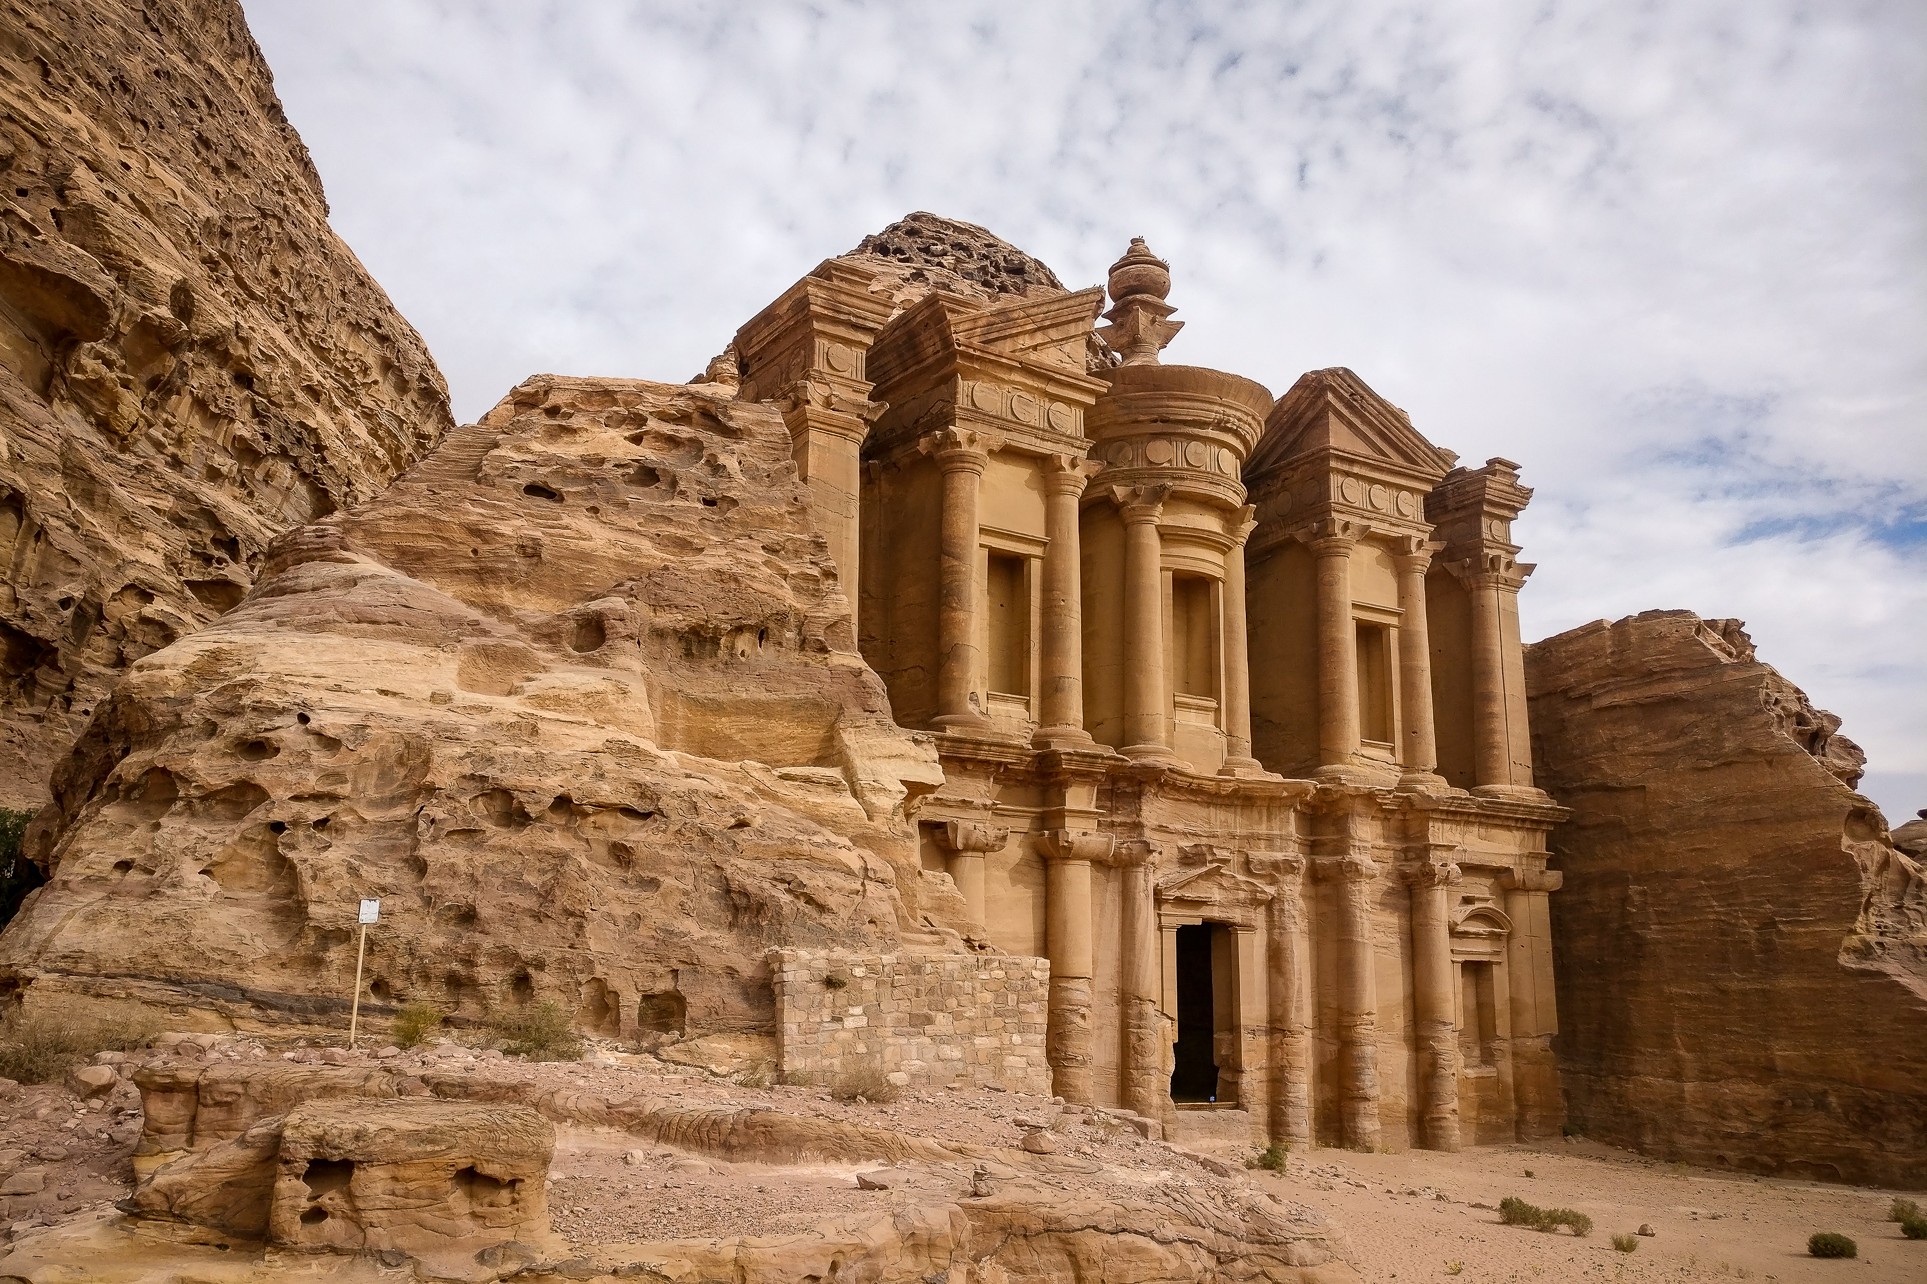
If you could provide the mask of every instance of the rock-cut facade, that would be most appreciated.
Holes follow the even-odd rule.
[[[854,618],[861,655],[883,679],[897,723],[931,736],[944,782],[914,813],[921,870],[954,882],[975,948],[1049,960],[1044,1055],[1055,1092],[1194,1130],[1289,1144],[1442,1147],[1556,1134],[1564,1117],[1551,1040],[1556,1030],[1546,836],[1565,814],[1533,783],[1517,599],[1528,572],[1510,530],[1530,496],[1509,460],[1464,468],[1349,369],[1309,371],[1280,397],[1239,374],[1161,361],[1174,322],[1168,266],[1135,240],[1100,289],[1067,290],[1047,268],[979,229],[917,214],[810,272],[742,327],[713,377],[740,381],[741,398],[778,407]]]

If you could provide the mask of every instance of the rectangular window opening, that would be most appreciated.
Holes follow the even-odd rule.
[[[1218,632],[1214,596],[1214,582],[1205,576],[1175,575],[1172,582],[1173,643],[1176,694],[1211,699],[1218,698],[1217,682]]]
[[[1355,623],[1360,731],[1361,740],[1389,746],[1394,741],[1391,659],[1391,630],[1387,625],[1359,621]]]
[[[988,684],[991,692],[1028,699],[1030,695],[1031,607],[1028,559],[1020,555],[991,551],[988,558],[987,593],[989,635]]]

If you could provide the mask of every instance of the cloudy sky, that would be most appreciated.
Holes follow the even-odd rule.
[[[1168,359],[1238,370],[1281,392],[1303,369],[1349,365],[1464,460],[1517,459],[1537,494],[1518,535],[1540,568],[1523,595],[1528,638],[1660,606],[1745,619],[1764,656],[1835,712],[1872,758],[1866,789],[1896,822],[1927,806],[1927,8],[1916,0],[1599,0],[1187,4],[1158,0],[717,4],[439,0],[244,0],[290,116],[315,155],[340,231],[428,340],[468,421],[534,371],[687,379],[755,310],[815,264],[914,208],[980,223],[1046,261],[1072,286],[1096,284],[1133,234],[1171,261],[1184,331]]]

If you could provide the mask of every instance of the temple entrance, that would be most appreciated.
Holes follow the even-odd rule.
[[[1232,1034],[1235,946],[1231,929],[1220,922],[1179,926],[1176,930],[1176,1000],[1177,1040],[1174,1046],[1174,1068],[1169,1089],[1174,1102],[1183,1104],[1236,1104],[1227,1086],[1231,1081],[1219,1059],[1219,1050]]]

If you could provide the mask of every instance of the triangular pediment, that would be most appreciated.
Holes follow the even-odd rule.
[[[1233,872],[1223,864],[1213,863],[1197,869],[1186,870],[1170,875],[1159,881],[1157,890],[1160,901],[1221,905],[1253,906],[1269,902],[1273,893],[1261,883]]]
[[[1413,428],[1404,412],[1381,397],[1349,369],[1338,367],[1305,373],[1270,410],[1265,431],[1244,470],[1249,479],[1308,455],[1332,454],[1367,460],[1436,482],[1456,463],[1456,455],[1431,444]]]

